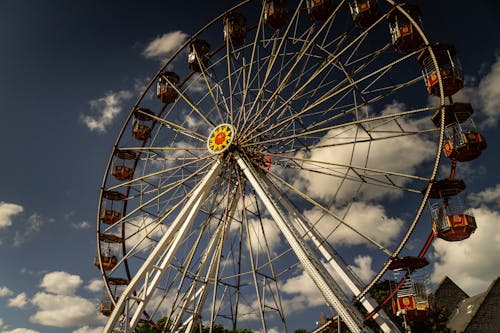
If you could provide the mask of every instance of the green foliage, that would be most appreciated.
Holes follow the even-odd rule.
[[[297,329],[293,332],[296,333],[307,333],[309,332],[305,329],[301,328],[299,329]]]

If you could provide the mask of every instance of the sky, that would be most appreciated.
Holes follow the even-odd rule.
[[[237,2],[226,0],[210,3],[191,0],[179,1],[90,1],[71,2],[56,0],[48,2],[1,0],[0,5],[0,115],[0,141],[4,158],[0,166],[2,177],[0,194],[0,333],[88,333],[99,332],[105,320],[96,310],[103,291],[99,273],[91,263],[96,250],[95,237],[99,190],[107,161],[118,132],[135,99],[168,54],[176,50],[182,42],[212,18]],[[470,295],[484,291],[492,280],[500,274],[500,249],[500,182],[498,152],[500,108],[500,42],[496,35],[500,30],[500,5],[494,0],[482,0],[478,6],[450,0],[432,1],[417,1],[424,15],[424,28],[431,40],[455,43],[466,78],[466,86],[454,99],[473,103],[478,124],[489,145],[483,156],[460,169],[467,182],[467,202],[474,211],[478,225],[476,233],[466,241],[451,244],[437,239],[430,248],[430,279],[435,285],[447,274]],[[362,276],[372,275],[369,258],[359,257],[356,270]],[[317,294],[305,287],[296,297],[312,307]],[[297,276],[284,290],[294,290],[298,284],[306,286],[305,276]],[[310,329],[317,318],[310,318]]]

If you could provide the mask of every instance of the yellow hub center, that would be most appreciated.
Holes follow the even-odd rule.
[[[221,124],[214,128],[210,134],[207,143],[207,147],[211,154],[218,154],[223,152],[228,149],[232,142],[234,137],[234,128],[229,124]]]

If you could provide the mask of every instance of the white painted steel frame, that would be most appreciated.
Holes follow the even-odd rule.
[[[115,307],[104,328],[103,332],[110,333],[114,331],[115,326],[124,312],[125,314],[123,325],[125,333],[133,332],[135,327],[138,323],[141,315],[154,292],[162,276],[163,272],[171,262],[175,253],[193,222],[198,212],[202,206],[215,180],[219,174],[222,164],[220,161],[216,160],[211,168],[191,194],[190,198],[186,204],[179,213],[166,232],[152,251],[137,273],[126,288],[117,302]],[[128,316],[130,310],[134,310],[132,316]],[[133,294],[138,290],[137,295]]]
[[[360,332],[371,332],[371,329],[365,326],[361,315],[358,310],[354,307],[340,287],[313,253],[313,252],[303,240],[294,224],[288,219],[277,202],[272,197],[272,186],[266,178],[260,171],[256,171],[249,161],[237,153],[235,155],[236,161],[246,177],[248,181],[253,187],[266,208],[271,215],[289,244],[291,248],[297,256],[304,269],[323,295],[328,304],[332,306],[339,314],[350,330],[355,333]]]

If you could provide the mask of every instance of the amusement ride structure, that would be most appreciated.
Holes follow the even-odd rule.
[[[188,332],[201,323],[220,323],[232,330],[246,326],[264,332],[273,328],[287,332],[294,319],[290,298],[299,290],[290,290],[290,282],[303,274],[318,291],[318,303],[340,316],[351,332],[369,332],[366,320],[372,317],[383,332],[396,332],[400,330],[369,294],[369,290],[390,268],[409,272],[393,294],[396,310],[408,314],[417,309],[417,290],[408,288],[412,273],[423,261],[406,257],[405,247],[428,204],[432,215],[432,232],[419,257],[423,257],[433,237],[455,242],[469,237],[477,227],[472,213],[454,201],[465,187],[463,180],[455,179],[456,164],[477,158],[487,145],[472,121],[472,106],[452,101],[452,95],[463,87],[463,76],[454,45],[430,42],[423,30],[422,13],[416,5],[388,0],[288,0],[244,1],[220,14],[189,38],[163,65],[134,104],[114,144],[102,182],[97,223],[97,254],[94,263],[100,270],[107,289],[99,310],[109,318],[103,332],[133,332],[138,324],[148,323],[155,332]],[[357,256],[371,255],[376,272],[370,281],[362,281],[353,268]],[[445,179],[436,179],[442,155],[451,161],[451,175]]]

